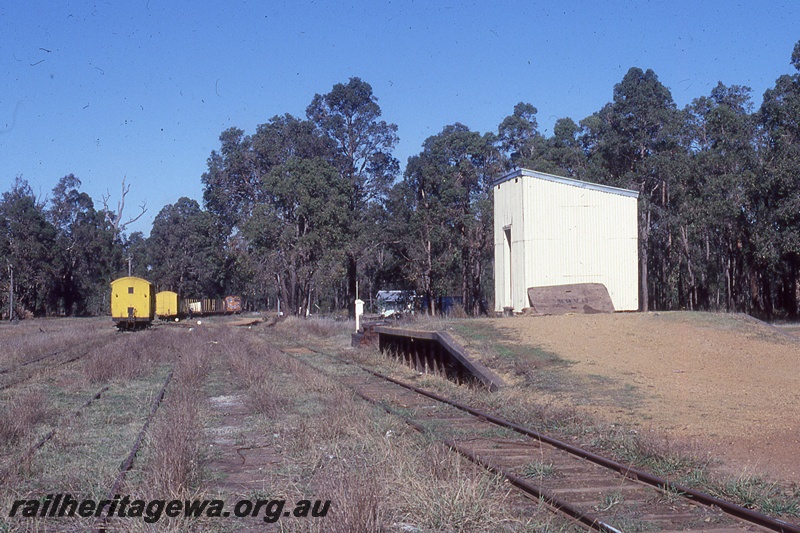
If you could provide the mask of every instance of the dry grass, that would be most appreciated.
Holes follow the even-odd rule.
[[[176,331],[162,330],[144,332],[118,333],[109,344],[91,350],[81,361],[83,367],[81,373],[91,384],[104,383],[115,380],[125,381],[134,379],[148,372],[153,368],[172,361],[180,350],[180,346],[176,345]]]
[[[148,354],[162,354],[151,357],[160,362],[173,361],[173,376],[165,396],[147,433],[144,449],[140,452],[133,469],[126,479],[124,493],[146,501],[203,498],[198,489],[202,482],[204,454],[202,434],[202,422],[200,410],[205,400],[203,388],[208,371],[210,359],[214,350],[213,332],[203,329],[191,331],[185,330],[166,330],[149,332],[147,342],[140,351],[139,361]],[[112,527],[122,527],[128,531],[187,531],[187,526],[196,527],[185,520],[173,520],[163,515],[156,524],[149,524],[136,520],[114,518],[111,522]],[[122,379],[128,370],[123,369],[114,379]]]
[[[334,500],[331,515],[326,517],[323,530],[333,532],[370,532],[383,531],[391,514],[385,501],[390,497],[387,486],[375,475],[375,470],[372,466],[363,462],[365,457],[329,461],[313,478],[314,490],[320,494],[330,495]],[[359,459],[363,464],[358,464]]]
[[[46,320],[30,320],[22,321],[17,324],[0,323],[0,343],[4,347],[0,354],[0,369],[6,368],[50,354],[67,352],[72,348],[86,345],[96,341],[108,341],[115,333],[110,321],[103,319],[70,319],[56,320],[48,319]]]
[[[43,396],[41,413],[55,399],[60,407],[70,408],[101,384],[111,384],[109,391],[38,452],[29,468],[0,491],[0,509],[7,509],[10,500],[66,491],[84,497],[104,498],[169,367],[174,367],[174,379],[121,492],[143,498],[205,498],[218,496],[213,487],[218,475],[208,470],[209,454],[204,433],[211,382],[217,394],[245,393],[249,410],[242,418],[241,436],[275,447],[266,465],[261,491],[223,495],[228,505],[240,498],[287,498],[287,507],[302,499],[332,501],[325,518],[282,519],[273,527],[283,531],[557,531],[563,528],[544,511],[531,520],[511,507],[507,489],[496,479],[357,397],[342,385],[273,347],[298,338],[334,347],[349,344],[350,322],[288,319],[289,327],[238,329],[222,327],[164,328],[139,333],[110,333],[106,346],[94,348],[79,362],[66,367],[33,390]],[[158,531],[215,531],[262,530],[262,521],[162,519],[157,524]],[[87,530],[93,526],[88,521],[57,520],[10,521],[0,517],[0,530]],[[134,520],[113,519],[110,526],[127,531],[152,531],[157,527]],[[29,444],[31,434],[16,437],[15,454]],[[44,421],[33,415],[31,425],[34,429]],[[232,424],[229,419],[213,423]]]
[[[0,411],[0,446],[14,445],[28,440],[33,433],[35,426],[52,416],[52,410],[45,395],[39,392],[30,392],[23,394],[17,395],[6,401]]]
[[[263,378],[273,382],[276,393],[290,398],[278,415],[270,419],[270,426],[289,455],[283,467],[294,482],[287,485],[287,499],[332,500],[330,512],[323,520],[301,522],[285,521],[280,525],[287,530],[307,530],[332,532],[373,531],[523,531],[538,530],[528,518],[514,517],[516,512],[507,505],[508,494],[500,479],[486,473],[426,436],[417,434],[397,419],[360,400],[348,389],[293,358],[272,354],[272,372]],[[551,521],[549,513],[543,511],[541,525]],[[282,483],[279,476],[272,485]]]
[[[350,321],[337,321],[327,318],[313,318],[311,319],[306,319],[305,324],[302,324],[303,329],[312,335],[321,338],[327,338],[354,329],[354,323]]]
[[[758,476],[742,475],[737,477],[731,477],[706,482],[711,493],[717,496],[734,502],[748,508],[757,508],[769,514],[775,515],[796,517],[800,516],[800,486],[784,487],[774,482],[768,481]]]
[[[307,339],[311,337],[319,339],[327,339],[335,336],[346,335],[355,330],[355,323],[351,320],[335,320],[330,318],[320,317],[315,317],[301,318],[292,316],[285,319],[275,325],[273,329],[277,331],[291,334],[293,339]]]
[[[660,476],[670,479],[676,479],[687,476],[694,472],[707,472],[714,462],[699,449],[680,442],[658,437],[654,434],[641,434],[619,426],[604,427],[605,431],[597,431],[592,444],[597,448],[613,453],[620,461],[631,464]]]
[[[165,398],[163,406],[149,434],[149,459],[146,466],[146,485],[152,496],[162,498],[168,495],[181,496],[191,492],[200,480],[201,470],[201,433],[202,425],[199,415],[199,408],[204,398],[202,387],[208,363],[208,353],[199,346],[190,345],[180,355],[174,370],[174,376]]]
[[[255,411],[268,418],[274,418],[286,404],[286,400],[275,383],[267,377],[275,367],[277,352],[272,348],[257,349],[241,335],[233,335],[229,333],[223,337],[224,351],[227,356],[227,362],[237,381],[247,392],[249,401]]]
[[[173,362],[172,348],[178,344],[178,339],[163,337],[156,331],[122,334],[115,331],[107,320],[67,320],[60,321],[26,321],[13,331],[24,336],[4,339],[29,361],[32,354],[58,352],[57,356],[23,368],[31,375],[23,384],[6,390],[0,399],[0,425],[9,426],[2,451],[9,476],[0,485],[0,509],[8,509],[14,499],[42,498],[45,494],[69,493],[77,497],[101,499],[105,497],[119,471],[119,466],[129,451],[166,373],[166,366]],[[75,519],[0,519],[0,530],[63,531],[92,529],[91,521]],[[29,458],[24,452],[49,429],[57,429],[53,438]],[[99,390],[101,384],[110,386],[100,398],[81,411],[79,416],[71,416],[85,401]],[[18,397],[14,394],[21,390],[30,391]],[[154,347],[149,344],[154,338],[159,345]],[[76,359],[71,364],[61,364]]]
[[[776,516],[799,516],[800,512],[797,496],[799,489],[793,485],[770,483],[757,476],[732,476],[715,471],[716,464],[707,452],[695,446],[664,438],[653,432],[644,432],[597,419],[571,405],[540,398],[553,396],[539,393],[581,388],[580,378],[573,379],[561,370],[568,365],[554,355],[534,349],[509,344],[487,323],[467,320],[459,322],[436,319],[420,319],[414,324],[406,324],[413,329],[457,331],[474,353],[480,353],[482,360],[511,379],[512,385],[496,393],[460,387],[433,376],[418,376],[387,358],[377,362],[372,355],[360,354],[354,357],[362,364],[387,368],[397,377],[416,380],[420,385],[478,407],[525,426],[544,431],[567,440],[575,439],[577,444],[610,455],[616,459],[682,484],[689,485]],[[739,318],[722,317],[728,327],[741,326]],[[634,391],[622,390],[628,401],[637,399]],[[713,324],[722,319],[714,315],[707,319]]]
[[[274,526],[283,531],[367,532],[372,531],[517,531],[534,530],[527,519],[506,521],[511,511],[503,504],[508,494],[498,480],[446,450],[439,444],[411,430],[398,420],[360,400],[348,389],[300,361],[278,351],[272,342],[287,334],[270,328],[261,339],[244,330],[217,330],[214,339],[223,364],[215,367],[220,374],[207,378],[217,383],[215,395],[243,392],[253,415],[239,419],[248,425],[233,432],[242,436],[242,445],[266,441],[276,452],[270,456],[270,466],[262,492],[221,495],[229,503],[239,497],[262,498],[285,498],[288,506],[300,500],[332,501],[325,517],[301,519],[283,518]],[[214,482],[221,474],[203,469],[199,483],[190,486],[198,494],[216,494]],[[263,525],[260,521],[244,522],[205,521],[203,527],[226,531]],[[312,333],[296,333],[322,339],[328,327],[339,328],[338,324],[330,323]],[[230,430],[232,419],[219,420]],[[225,386],[226,379],[232,379],[235,387]]]
[[[479,471],[464,459],[437,445],[432,445],[425,452],[424,456],[419,457],[419,466],[427,475],[420,479],[413,477],[406,493],[412,508],[421,509],[429,518],[429,526],[436,530],[457,531],[470,531],[489,530],[490,526],[498,527],[502,523],[504,511],[497,504],[497,498],[503,493],[502,478],[497,476]]]

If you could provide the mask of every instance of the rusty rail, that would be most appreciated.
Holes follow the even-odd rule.
[[[145,422],[139,433],[129,454],[120,467],[120,471],[110,491],[107,499],[111,501],[117,493],[128,471],[132,468],[133,462],[138,452],[147,430],[154,416],[166,394],[166,390],[173,376],[173,370],[168,375],[160,391],[154,400]]]
[[[22,455],[19,462],[25,462],[31,459],[35,452],[51,439],[57,432],[57,427],[52,429],[35,443],[30,446]],[[109,386],[105,386],[87,400],[76,410],[68,416],[73,418],[79,415],[82,410],[90,405],[94,400],[99,399],[102,394],[109,389]],[[0,475],[0,480],[4,479],[8,474],[12,467],[7,467]]]
[[[78,353],[77,347],[70,347],[47,354],[39,356],[23,362],[0,369],[0,374],[10,374],[19,369],[55,357],[59,355],[68,354],[73,351],[77,353],[70,358],[59,363],[61,365],[65,365],[79,360],[83,357],[89,354],[90,350],[97,344],[97,340],[86,343],[91,348]],[[0,385],[0,390],[4,390],[10,388],[26,381],[32,378],[35,374],[31,374],[21,379]]]
[[[607,533],[621,533],[619,530],[603,521],[598,517],[579,508],[559,498],[550,492],[529,482],[514,474],[483,460],[478,456],[460,446],[450,439],[445,438],[441,441],[451,449],[465,457],[472,462],[496,474],[502,475],[515,487],[536,499],[541,500],[554,509],[567,515],[591,529]],[[354,389],[355,394],[361,398],[381,408],[389,414],[399,417],[408,425],[420,433],[427,433],[429,429],[407,418],[401,413],[382,403],[377,401]]]
[[[449,405],[494,424],[506,428],[548,444],[571,454],[618,473],[624,477],[661,489],[682,494],[685,498],[710,507],[717,507],[728,514],[764,528],[781,533],[800,533],[800,527],[718,498],[638,469],[630,465],[626,465],[501,418],[417,387],[357,364],[352,363],[336,356],[313,350],[312,351],[349,365],[353,365],[374,376],[402,387],[421,395]],[[591,526],[602,531],[618,531],[601,522],[602,526]],[[569,511],[570,505],[564,501],[566,513],[574,517]],[[455,450],[469,457],[456,447],[450,446]],[[540,496],[547,501],[548,493]],[[410,424],[414,427],[423,427],[416,424]],[[513,484],[513,480],[504,474]],[[359,393],[362,398],[369,399]],[[595,517],[588,517],[592,521]],[[553,497],[555,503],[558,499]]]
[[[660,477],[615,461],[506,420],[470,407],[455,401],[384,375],[361,366],[363,370],[375,376],[437,401],[445,403],[495,424],[544,442],[569,453],[614,471],[629,479],[636,480],[660,489],[681,493],[687,498],[707,506],[716,506],[728,514],[774,531],[785,533],[800,533],[800,527],[785,522],[685,486],[672,482]]]

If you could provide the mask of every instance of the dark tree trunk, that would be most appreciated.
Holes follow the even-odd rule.
[[[357,261],[355,255],[351,254],[348,254],[347,263],[347,268],[348,288],[347,300],[348,318],[355,319],[355,304],[357,288]]]

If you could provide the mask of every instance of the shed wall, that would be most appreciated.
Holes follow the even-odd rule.
[[[521,175],[498,183],[494,188],[495,214],[495,305],[498,312],[510,306],[517,312],[528,306],[527,287],[591,282],[604,283],[617,310],[638,310],[638,256],[637,197],[599,190],[587,185],[568,184],[568,180],[556,181],[531,175]],[[508,230],[512,236],[510,254],[503,253]]]

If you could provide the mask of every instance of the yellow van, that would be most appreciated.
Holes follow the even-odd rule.
[[[156,317],[163,318],[177,317],[179,313],[179,298],[177,293],[172,291],[162,291],[155,294],[156,303]]]
[[[149,281],[136,277],[129,276],[114,280],[111,284],[111,305],[112,319],[120,329],[146,326],[153,320],[155,313],[155,296],[154,287]]]

